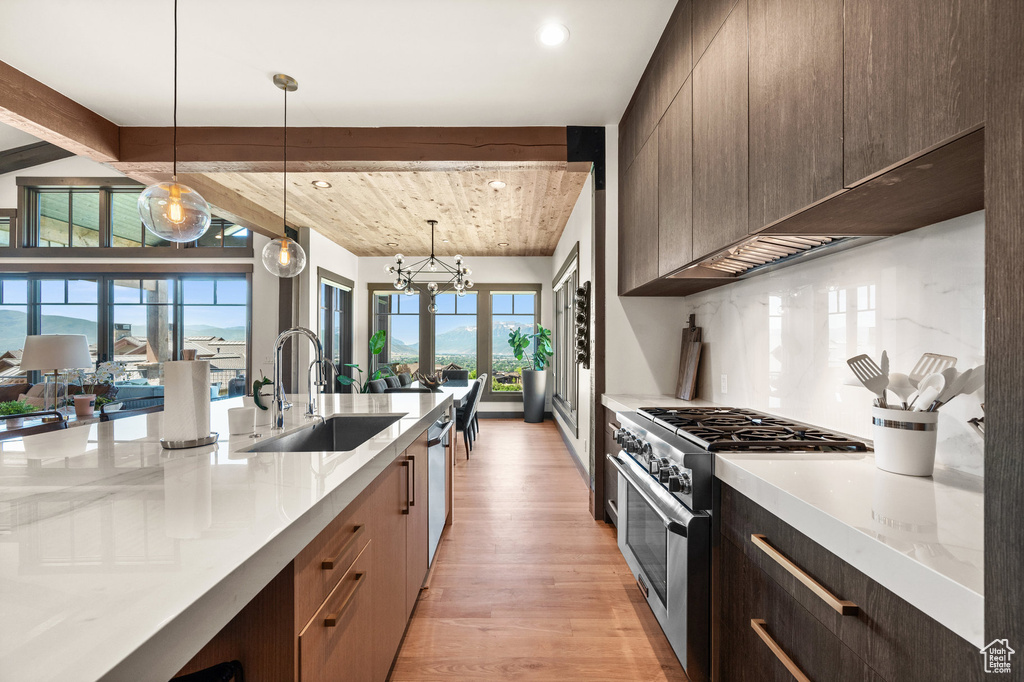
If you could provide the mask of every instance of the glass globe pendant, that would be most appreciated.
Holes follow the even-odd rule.
[[[174,99],[173,109],[172,178],[170,182],[160,182],[147,188],[139,195],[137,206],[141,220],[148,231],[159,238],[176,243],[194,242],[207,232],[211,223],[210,207],[200,194],[193,189],[177,182],[176,162],[177,106],[177,0],[174,1],[174,77],[173,81]]]
[[[264,248],[262,252],[263,264],[268,271],[281,278],[290,278],[296,276],[304,270],[307,258],[303,248],[295,241],[286,236],[271,241]]]

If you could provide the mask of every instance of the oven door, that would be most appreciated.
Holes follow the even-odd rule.
[[[618,545],[635,578],[637,586],[644,596],[691,681],[698,682],[709,678],[710,642],[710,516],[690,510],[660,486],[628,455],[607,458],[619,471],[619,506]]]

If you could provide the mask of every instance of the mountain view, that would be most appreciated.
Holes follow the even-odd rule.
[[[435,360],[438,367],[453,363],[470,370],[476,370],[477,336],[477,325],[462,325],[437,334],[435,338]],[[494,318],[491,343],[493,355],[496,359],[492,364],[495,370],[510,371],[517,369],[520,362],[513,359],[511,349],[508,344],[508,336],[515,329],[529,329],[531,325],[512,319]],[[418,343],[408,343],[396,337],[391,340],[391,361],[398,363],[416,363],[418,356]]]

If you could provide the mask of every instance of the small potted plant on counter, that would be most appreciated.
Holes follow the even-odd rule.
[[[73,400],[76,416],[80,418],[93,417],[98,403],[98,398],[102,397],[108,401],[113,398],[116,393],[115,382],[127,375],[125,363],[115,361],[101,362],[94,371],[80,370],[73,370],[69,376],[70,383],[77,387],[78,393],[70,396]]]
[[[510,332],[508,342],[517,360],[529,359],[533,369],[521,369],[523,389],[524,415],[525,422],[534,423],[543,421],[546,393],[547,374],[546,366],[553,353],[551,342],[551,331],[539,325],[535,334],[524,334],[520,328]],[[535,352],[531,354],[526,351],[535,341]]]
[[[36,411],[36,408],[22,401],[15,400],[0,403],[0,416],[7,416],[11,417],[5,420],[7,430],[21,429],[24,424],[24,417],[15,415],[25,415]]]

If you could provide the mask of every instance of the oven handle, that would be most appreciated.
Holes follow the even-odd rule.
[[[687,537],[687,521],[683,521],[671,518],[663,510],[661,504],[654,499],[641,485],[627,467],[623,465],[619,459],[610,454],[606,454],[606,459],[613,464],[629,483],[644,499],[661,519],[668,530],[683,537]]]

